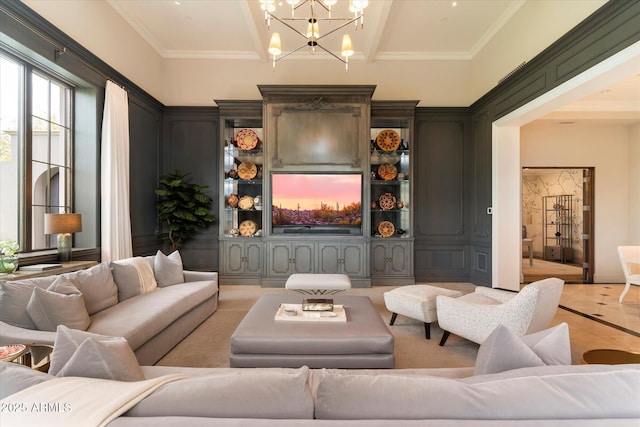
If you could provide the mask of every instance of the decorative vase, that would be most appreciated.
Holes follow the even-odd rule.
[[[17,270],[18,266],[18,255],[0,255],[0,274],[13,274]]]

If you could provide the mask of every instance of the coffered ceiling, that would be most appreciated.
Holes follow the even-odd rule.
[[[108,8],[148,44],[164,64],[162,94],[148,87],[152,94],[170,105],[210,105],[213,99],[228,99],[238,95],[241,99],[255,99],[257,84],[378,84],[374,97],[381,99],[421,99],[421,106],[467,106],[497,84],[498,80],[519,64],[530,59],[603,4],[604,0],[380,0],[370,0],[365,12],[364,29],[351,24],[321,39],[320,44],[340,57],[341,37],[346,31],[352,36],[355,53],[351,58],[349,72],[344,73],[344,65],[321,51],[312,54],[303,37],[273,19],[269,30],[258,0],[22,0],[28,5],[138,83],[150,73],[137,77],[135,67],[129,72],[108,59],[109,54],[116,59],[121,53],[101,44],[100,27],[94,33],[88,29],[96,26],[88,12],[102,11],[104,28],[113,24]],[[594,112],[607,112],[602,117],[638,122],[640,114],[640,66],[638,72],[611,86],[600,90],[547,118],[563,120],[569,117],[593,117]],[[280,32],[284,54],[302,46],[299,51],[279,61],[273,71],[267,49],[272,31]],[[353,16],[348,10],[349,0],[339,0],[332,10],[332,17]],[[276,0],[277,7],[273,14],[279,17],[291,17],[291,7],[286,0]],[[307,18],[310,2],[302,0],[295,13],[296,17]],[[328,34],[337,24],[321,21],[320,34]],[[293,24],[298,31],[306,32],[306,20]],[[319,17],[328,17],[315,0]],[[488,75],[484,82],[479,81],[478,70]],[[93,6],[104,1],[107,9]],[[60,4],[66,5],[64,13],[60,11]]]

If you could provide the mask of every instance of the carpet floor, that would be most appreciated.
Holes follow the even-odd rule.
[[[262,295],[292,293],[281,288],[263,288],[255,286],[221,286],[219,309],[156,364],[163,366],[212,367],[229,367],[230,338],[234,330],[257,299]],[[452,335],[443,348],[438,345],[443,331],[434,323],[431,327],[431,340],[426,340],[424,336],[424,324],[416,320],[398,316],[394,326],[388,326],[394,336],[396,368],[465,367],[469,367],[474,365],[479,345]],[[374,287],[365,289],[352,289],[343,295],[362,295],[370,298],[384,320],[388,325],[391,315],[384,306],[383,293],[394,288],[389,287]],[[429,283],[432,285],[461,291],[465,293],[473,291],[474,286],[466,283]]]

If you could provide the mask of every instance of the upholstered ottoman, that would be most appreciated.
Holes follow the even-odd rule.
[[[330,294],[334,294],[342,291],[351,289],[351,282],[349,276],[342,274],[302,274],[299,273],[290,275],[285,284],[286,289],[294,290],[300,293],[316,295]]]
[[[392,314],[390,325],[394,325],[396,319],[398,314],[424,322],[425,332],[426,339],[430,339],[430,322],[437,321],[436,304],[436,296],[440,295],[444,295],[452,297],[458,297],[463,294],[458,291],[441,288],[428,285],[409,285],[400,287],[384,293],[384,299],[386,307]]]
[[[369,298],[364,296],[335,296],[334,304],[345,306],[346,322],[305,322],[285,321],[274,319],[280,304],[300,304],[304,297],[300,295],[284,295],[276,294],[262,296],[249,311],[231,336],[230,366],[246,368],[257,367],[282,367],[297,368],[305,365],[311,368],[376,369],[394,367],[394,338],[386,324]]]

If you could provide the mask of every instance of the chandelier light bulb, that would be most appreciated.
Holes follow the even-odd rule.
[[[344,34],[343,36],[341,53],[344,58],[345,56],[345,71],[348,71],[348,58],[354,54],[354,52],[352,42],[349,34]]]
[[[319,30],[319,26],[318,22],[309,22],[307,29],[306,35],[308,39],[312,40],[316,40],[320,37]]]

